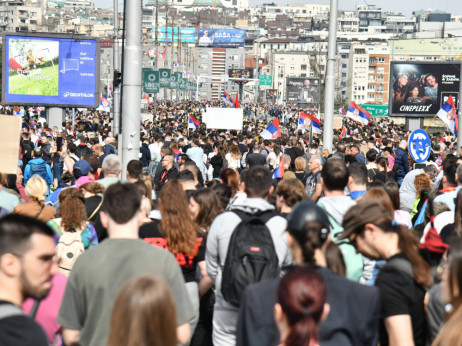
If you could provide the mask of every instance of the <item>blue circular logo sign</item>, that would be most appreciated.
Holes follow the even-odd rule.
[[[417,129],[411,133],[409,138],[408,145],[409,152],[414,161],[418,163],[422,163],[426,161],[430,155],[431,149],[431,143],[429,135],[423,130]]]

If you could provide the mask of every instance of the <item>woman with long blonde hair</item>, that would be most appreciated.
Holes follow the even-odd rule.
[[[236,170],[240,170],[241,166],[241,161],[242,155],[237,145],[231,145],[229,149],[229,151],[225,156],[225,158],[228,164],[228,168],[230,168]]]

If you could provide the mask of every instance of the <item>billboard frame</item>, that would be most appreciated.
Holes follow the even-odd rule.
[[[459,95],[462,81],[460,77],[462,69],[462,61],[390,61],[389,81],[388,100],[388,118],[396,117],[400,117],[416,119],[421,118],[430,118],[434,117],[441,107],[438,104],[438,108],[435,113],[431,114],[407,113],[393,113],[393,92],[394,66],[397,65],[459,65],[459,73],[456,78],[459,78],[459,87],[456,92],[453,93],[457,95],[457,101],[455,105],[457,113],[461,104],[460,99],[461,95]]]
[[[100,88],[100,62],[101,58],[100,43],[100,38],[76,34],[72,34],[71,36],[60,33],[33,33],[27,32],[23,33],[19,32],[4,32],[2,35],[2,85],[2,103],[5,105],[29,105],[49,107],[68,108],[95,108],[99,106]],[[6,61],[7,53],[5,48],[6,46],[6,37],[9,36],[28,37],[35,38],[33,37],[56,39],[70,39],[76,41],[91,40],[96,42],[95,74],[95,104],[59,104],[47,102],[13,102],[5,100],[6,92],[6,75],[10,76],[6,72]]]
[[[286,77],[285,90],[285,102],[290,102],[302,105],[307,105],[311,104],[315,105],[319,105],[321,101],[321,78],[319,77],[309,77],[289,76],[291,77]],[[293,79],[310,80],[310,84],[313,80],[317,81],[318,86],[315,86],[316,90],[318,94],[318,100],[313,100],[309,102],[305,100],[300,100],[300,97],[296,100],[290,100],[289,97],[289,80]],[[302,87],[299,92],[303,89]]]

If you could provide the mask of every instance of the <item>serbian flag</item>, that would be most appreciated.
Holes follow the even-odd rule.
[[[106,112],[110,112],[110,102],[105,98],[101,96],[100,95],[99,102],[99,109]]]
[[[181,61],[179,58],[177,61],[177,65],[178,67],[181,66]]]
[[[161,53],[162,59],[165,60],[166,56],[167,49],[165,47],[164,49]]]
[[[341,132],[339,136],[339,140],[340,140],[346,135],[347,131],[345,127],[343,127]]]
[[[346,116],[344,109],[342,104],[341,103],[339,110],[339,115],[343,117]]]
[[[284,158],[282,155],[278,166],[275,170],[274,170],[272,178],[275,179],[279,179],[283,177],[284,171]]]
[[[223,95],[223,101],[227,104],[231,106],[235,106],[235,102],[234,101],[227,92],[224,92]]]
[[[451,132],[455,135],[457,135],[458,127],[458,119],[452,95],[450,95],[448,99],[439,111],[438,110],[437,116],[447,125]]]
[[[309,128],[311,124],[311,120],[308,114],[301,112],[299,115],[299,120],[297,130],[301,130],[299,129],[305,130],[309,130]]]
[[[275,118],[264,131],[261,132],[260,136],[265,139],[275,139],[279,137],[281,137],[279,122],[278,118]]]
[[[197,129],[200,125],[200,122],[196,119],[190,114],[189,113],[188,127],[189,129],[193,129],[193,130]]]
[[[149,100],[146,95],[143,95],[143,100],[144,98],[147,102],[149,107],[151,107],[151,102],[150,104]]]
[[[321,129],[319,119],[316,118],[314,114],[314,110],[313,110],[311,115],[309,114],[307,114],[309,118],[311,121],[312,129],[313,133],[320,134],[321,134]]]
[[[346,116],[346,117],[350,118],[355,121],[359,122],[365,125],[369,124],[370,118],[370,114],[364,109],[352,101],[347,111]]]
[[[235,104],[235,108],[239,108],[239,100],[238,89],[236,92]]]

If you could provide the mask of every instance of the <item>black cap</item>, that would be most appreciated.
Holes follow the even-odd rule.
[[[288,217],[288,222],[287,231],[302,244],[305,240],[307,232],[305,227],[306,223],[311,222],[318,222],[325,233],[326,238],[331,226],[327,215],[325,211],[315,203],[310,201],[305,201],[297,203],[292,209],[292,211]]]

